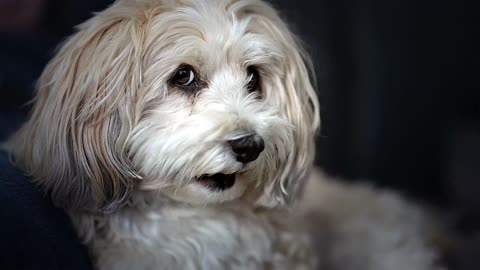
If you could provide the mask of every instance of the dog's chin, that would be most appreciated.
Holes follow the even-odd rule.
[[[188,203],[201,205],[219,203],[236,200],[243,195],[247,187],[247,179],[245,179],[244,175],[240,173],[232,174],[226,174],[218,173],[216,174],[207,174],[198,176],[190,183],[185,186],[178,189],[164,192],[166,195],[174,200]]]

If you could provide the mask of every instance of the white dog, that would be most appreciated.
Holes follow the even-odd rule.
[[[78,32],[68,39],[46,68],[38,83],[35,105],[30,120],[9,140],[9,147],[17,164],[51,195],[54,202],[68,211],[80,236],[89,248],[96,268],[108,270],[157,269],[272,269],[417,270],[436,269],[437,253],[430,246],[430,223],[425,213],[392,193],[376,191],[366,186],[351,186],[324,179],[317,171],[309,179],[314,153],[314,136],[319,124],[319,105],[309,74],[310,66],[297,41],[274,9],[264,2],[252,0],[121,0],[80,26]]]

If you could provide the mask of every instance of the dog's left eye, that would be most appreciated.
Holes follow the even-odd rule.
[[[250,79],[247,85],[247,88],[250,93],[255,91],[259,91],[259,84],[260,76],[258,71],[255,67],[251,66],[247,68],[247,72]]]
[[[172,83],[177,85],[180,86],[189,86],[193,83],[194,83],[196,79],[195,77],[195,73],[191,67],[189,66],[183,66],[178,69],[177,70],[175,74],[171,80]]]

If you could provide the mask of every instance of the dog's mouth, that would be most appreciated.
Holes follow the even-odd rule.
[[[198,182],[210,189],[214,190],[218,190],[222,191],[231,188],[235,183],[236,174],[228,174],[216,173],[218,174],[208,175],[203,175],[199,177],[196,178],[197,182]]]

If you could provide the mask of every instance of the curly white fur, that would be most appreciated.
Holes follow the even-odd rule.
[[[96,267],[102,269],[314,269],[405,269],[420,270],[435,269],[436,255],[428,244],[428,220],[423,212],[390,193],[382,193],[364,187],[340,186],[315,172],[306,188],[306,200],[299,200],[314,157],[314,136],[319,124],[319,104],[309,76],[310,66],[295,38],[273,8],[258,0],[121,0],[78,27],[78,32],[65,42],[40,78],[34,108],[30,119],[10,140],[9,147],[18,165],[31,175],[37,184],[50,193],[54,202],[68,211],[81,237],[89,247]],[[253,133],[263,138],[266,147],[256,160],[248,163],[239,162],[225,142]],[[171,83],[176,71],[185,63],[195,69],[199,88],[193,93]],[[224,190],[213,190],[198,181],[200,176],[218,174],[235,174],[234,186]],[[260,78],[260,91],[249,92],[247,86],[252,78],[248,67],[256,67]]]

